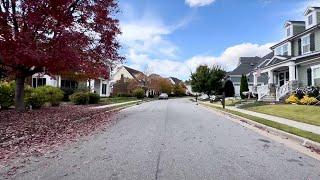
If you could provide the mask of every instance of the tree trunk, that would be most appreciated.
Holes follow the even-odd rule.
[[[15,109],[18,111],[23,111],[25,110],[24,99],[24,89],[25,77],[16,77],[16,81],[15,98]]]

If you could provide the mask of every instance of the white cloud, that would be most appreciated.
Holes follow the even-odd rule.
[[[149,55],[145,54],[139,54],[135,51],[131,50],[127,57],[127,58],[131,60],[131,66],[140,70],[143,70],[142,67],[148,66],[152,72],[159,74],[163,76],[175,76],[184,79],[188,79],[190,75],[190,72],[194,72],[196,68],[200,65],[207,65],[211,66],[214,65],[218,65],[222,66],[226,70],[232,70],[237,66],[239,57],[254,56],[263,56],[270,52],[269,47],[275,43],[269,43],[261,45],[249,43],[244,43],[242,44],[236,45],[228,48],[219,56],[197,55],[185,60],[178,61],[167,59],[152,59]]]
[[[148,67],[152,73],[156,73],[165,76],[174,76],[183,79],[188,79],[191,71],[194,71],[200,64],[215,65],[213,64],[220,65],[228,71],[233,69],[237,65],[239,57],[244,56],[262,56],[267,54],[271,45],[270,43],[262,45],[247,43],[240,44],[227,48],[224,52],[217,56],[199,54],[201,55],[196,55],[189,58],[183,59],[178,55],[179,49],[174,43],[167,39],[168,35],[172,34],[178,29],[185,27],[187,25],[193,20],[194,14],[190,14],[189,16],[185,17],[179,22],[173,25],[164,24],[162,20],[152,15],[153,14],[144,13],[144,15],[140,17],[135,15],[135,18],[129,18],[120,21],[120,26],[123,33],[119,38],[120,41],[124,48],[127,60],[127,64],[133,68],[143,71],[145,67]],[[192,6],[209,4],[214,2],[214,0],[206,0],[202,1],[188,0]],[[128,4],[127,8],[131,9],[131,14],[136,14]]]
[[[189,5],[191,7],[199,7],[209,5],[215,2],[215,0],[185,0],[185,3]]]
[[[162,24],[155,21],[149,20],[151,21],[134,21],[121,23],[120,27],[123,33],[120,37],[120,42],[126,47],[130,49],[131,48],[135,49],[140,52],[146,52],[151,53],[157,55],[165,55],[170,57],[174,57],[177,50],[177,47],[171,42],[164,39],[163,36],[170,34],[171,30],[166,26]]]

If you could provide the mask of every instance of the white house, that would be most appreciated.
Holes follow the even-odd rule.
[[[37,74],[32,75],[31,86],[33,87],[37,87],[47,85],[55,87],[58,87],[62,89],[77,89],[79,85],[81,83],[85,85],[89,88],[91,92],[96,93],[102,97],[106,97],[110,96],[111,89],[111,85],[110,81],[106,79],[100,78],[93,80],[81,82],[82,81],[78,81],[58,75],[54,76],[51,76],[44,74],[37,73]]]

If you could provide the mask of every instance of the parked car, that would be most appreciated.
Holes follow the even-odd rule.
[[[204,94],[200,96],[199,95],[198,99],[203,101],[208,100],[209,100],[209,96],[205,94]]]
[[[163,99],[167,100],[168,98],[168,94],[166,93],[162,93],[159,95],[159,99]]]

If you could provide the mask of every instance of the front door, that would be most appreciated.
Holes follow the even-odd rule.
[[[282,86],[284,85],[285,81],[285,73],[283,72],[281,73],[279,73],[279,85]]]
[[[280,72],[279,75],[279,83],[280,87],[284,85],[288,80],[289,82],[289,72],[287,71],[285,72]]]

